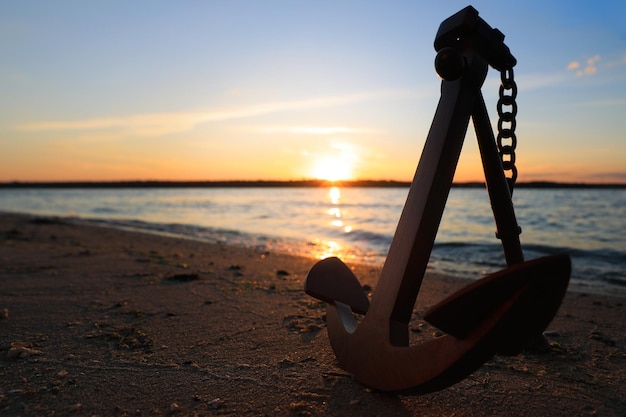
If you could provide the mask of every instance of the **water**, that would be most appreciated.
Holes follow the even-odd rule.
[[[0,189],[0,211],[6,211],[69,217],[80,221],[190,237],[203,240],[316,257],[339,256],[347,262],[383,263],[408,192],[408,188],[122,188],[118,189]],[[514,196],[516,214],[523,231],[521,238],[526,259],[563,252],[570,254],[573,266],[572,289],[626,296],[626,189],[517,189]],[[429,264],[431,270],[471,278],[477,278],[505,267],[501,246],[494,234],[495,227],[486,191],[478,188],[452,188]]]

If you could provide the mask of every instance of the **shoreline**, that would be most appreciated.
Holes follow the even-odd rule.
[[[64,216],[56,214],[40,213],[12,212],[0,210],[0,216],[8,215],[23,216],[35,220],[40,218],[86,226],[109,228],[132,232],[165,237],[190,240],[210,244],[216,244],[233,246],[250,250],[265,250],[277,253],[307,258],[315,258],[327,252],[329,248],[325,247],[323,242],[302,241],[296,239],[282,238],[278,236],[256,235],[233,230],[215,230],[209,227],[189,225],[181,225],[175,230],[171,229],[172,224],[157,223],[141,220],[92,217],[83,217],[71,215]],[[617,283],[610,284],[579,280],[574,275],[569,283],[568,292],[606,296],[626,299],[626,288]],[[382,268],[386,256],[370,254],[356,247],[348,247],[333,256],[341,257],[349,266],[358,265],[374,268]],[[474,281],[487,275],[462,274],[434,269],[429,265],[427,272],[439,275],[447,275],[461,280]]]
[[[621,298],[569,292],[546,335],[550,344],[549,352],[494,357],[465,380],[442,391],[424,395],[395,395],[365,389],[337,366],[326,335],[323,305],[302,292],[304,277],[316,260],[290,255],[62,221],[14,214],[0,214],[0,329],[0,376],[4,382],[0,390],[0,415],[64,414],[89,415],[244,415],[308,416],[441,415],[593,415],[620,416],[626,414],[626,306]],[[435,330],[417,319],[426,308],[467,283],[464,279],[429,273],[424,280],[411,326],[412,338],[431,337]],[[375,287],[380,269],[370,265],[353,265],[361,283]]]

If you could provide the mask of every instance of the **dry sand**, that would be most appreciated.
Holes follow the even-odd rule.
[[[384,416],[626,416],[626,309],[624,299],[570,292],[548,332],[549,352],[495,357],[468,378],[446,390],[424,395],[385,394],[366,389],[338,367],[325,333],[324,305],[302,293],[303,281],[314,260],[280,254],[78,224],[64,220],[0,214],[0,416],[31,415],[97,415]],[[446,295],[467,283],[463,280],[430,274],[425,280],[417,303],[416,316]],[[355,273],[366,284],[375,285],[379,270],[368,266],[356,266]],[[430,338],[434,330],[416,320],[411,325],[413,335]]]

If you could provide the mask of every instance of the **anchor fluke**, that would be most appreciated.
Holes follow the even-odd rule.
[[[506,326],[512,330],[500,341],[501,347],[499,351],[516,352],[541,334],[547,327],[559,308],[568,286],[571,269],[571,262],[568,255],[563,254],[539,258],[518,264],[495,273],[473,283],[444,299],[424,313],[423,319],[439,329],[458,338],[463,338],[496,312],[503,303],[512,303],[512,307],[508,315]]]
[[[305,292],[313,297],[331,304],[341,303],[350,307],[353,312],[360,314],[366,314],[369,308],[369,301],[365,293],[358,280],[349,267],[339,259],[335,257],[330,257],[316,263],[313,268],[309,271],[305,285]]]

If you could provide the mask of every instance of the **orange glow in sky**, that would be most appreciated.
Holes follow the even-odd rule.
[[[356,8],[346,2],[285,2],[280,0],[229,2],[196,2],[186,6],[137,0],[120,6],[106,2],[41,2],[36,13],[27,1],[4,4],[0,24],[0,181],[244,180],[359,179],[411,181],[439,99],[441,81],[435,73],[433,41],[441,22],[467,5],[464,0],[437,3],[364,1]],[[626,112],[626,49],[623,20],[626,2],[612,4],[557,1],[494,2],[479,0],[472,4],[489,24],[501,30],[519,65],[514,69],[518,86],[517,153],[518,181],[626,182],[626,145],[623,116]],[[482,166],[471,123],[455,177],[456,182],[483,181]],[[491,68],[482,90],[494,126],[499,74]]]

